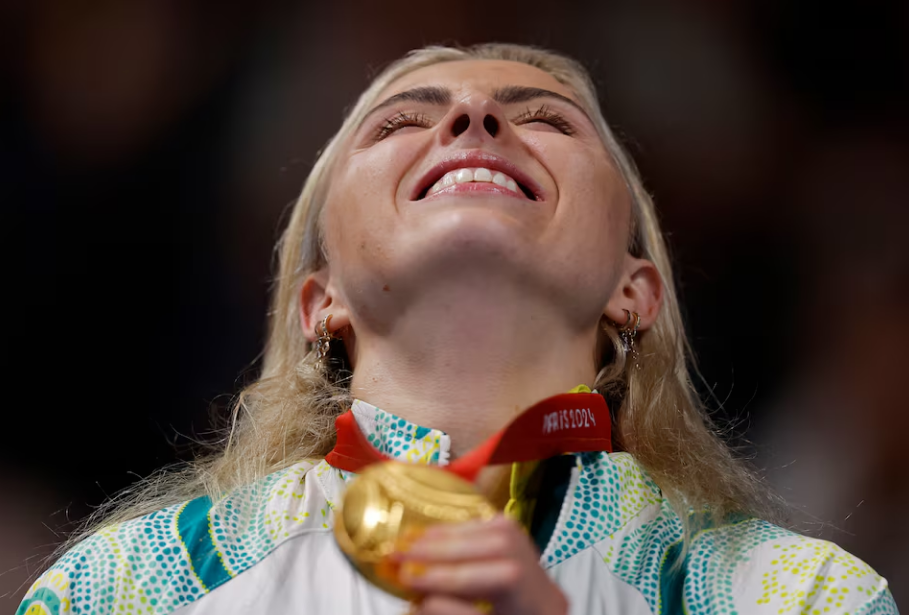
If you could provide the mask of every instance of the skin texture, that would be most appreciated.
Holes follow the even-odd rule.
[[[595,355],[602,316],[619,323],[625,322],[624,309],[640,313],[642,330],[652,325],[660,309],[663,285],[653,264],[628,255],[631,202],[617,169],[584,111],[552,96],[515,104],[496,103],[495,91],[510,86],[541,88],[574,100],[573,93],[545,72],[520,63],[486,60],[450,62],[420,69],[391,84],[378,100],[418,87],[437,86],[451,91],[450,100],[440,104],[401,101],[370,114],[348,142],[335,168],[325,207],[324,229],[329,265],[308,277],[302,289],[302,325],[312,338],[315,324],[331,313],[331,329],[345,342],[355,370],[350,390],[355,396],[418,424],[444,430],[452,437],[452,454],[456,457],[473,448],[531,404],[582,383],[592,385],[598,369]],[[479,526],[455,526],[428,533],[410,554],[423,562],[424,574],[410,580],[428,596],[419,607],[426,613],[473,613],[476,598],[494,603],[497,613],[564,613],[566,600],[540,567],[532,542],[516,524],[504,518]],[[508,160],[533,180],[540,198],[536,200],[491,191],[453,191],[414,201],[423,177],[442,160],[468,152],[490,153]],[[501,501],[502,467],[485,469],[477,484],[494,501]],[[394,131],[377,140],[381,127],[400,113],[419,120],[398,124]],[[544,106],[565,121],[530,117]]]

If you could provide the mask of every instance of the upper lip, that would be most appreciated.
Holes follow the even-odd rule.
[[[508,175],[515,180],[524,191],[532,194],[534,199],[543,200],[542,188],[535,180],[525,173],[514,164],[505,158],[488,152],[474,150],[460,152],[447,158],[434,166],[427,172],[423,176],[415,186],[411,196],[411,200],[418,200],[440,179],[448,172],[457,169],[483,167],[495,171],[499,171]]]

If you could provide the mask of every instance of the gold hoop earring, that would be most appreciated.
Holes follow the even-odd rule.
[[[627,316],[626,321],[622,326],[618,328],[618,332],[621,338],[625,352],[631,354],[633,364],[635,369],[640,369],[639,356],[635,343],[635,339],[642,319],[638,313],[623,309]],[[634,322],[633,326],[630,326],[633,320]]]
[[[632,313],[626,309],[622,309],[626,314],[626,322],[617,329],[621,332],[622,331],[629,330],[629,326],[632,320]]]
[[[332,339],[335,339],[329,331],[328,326],[333,315],[329,314],[323,318],[319,324],[317,324],[314,330],[317,337],[316,346],[317,353],[316,364],[316,369],[321,370],[325,368],[330,352],[330,343]]]

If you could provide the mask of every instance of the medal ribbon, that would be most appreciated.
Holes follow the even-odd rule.
[[[604,398],[595,393],[566,393],[547,398],[526,410],[505,427],[470,452],[441,468],[472,482],[485,466],[541,460],[567,453],[612,451],[610,414]],[[361,431],[351,410],[336,418],[337,443],[325,459],[332,467],[356,473],[372,463],[393,460],[372,446]]]

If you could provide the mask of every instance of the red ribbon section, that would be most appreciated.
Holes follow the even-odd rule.
[[[540,460],[567,453],[612,451],[610,415],[603,396],[592,393],[567,393],[548,398],[527,409],[507,426],[468,453],[443,468],[472,482],[484,466]],[[326,457],[326,461],[335,468],[357,473],[370,464],[393,459],[373,448],[360,429],[351,410],[336,418],[337,442],[334,448]]]

